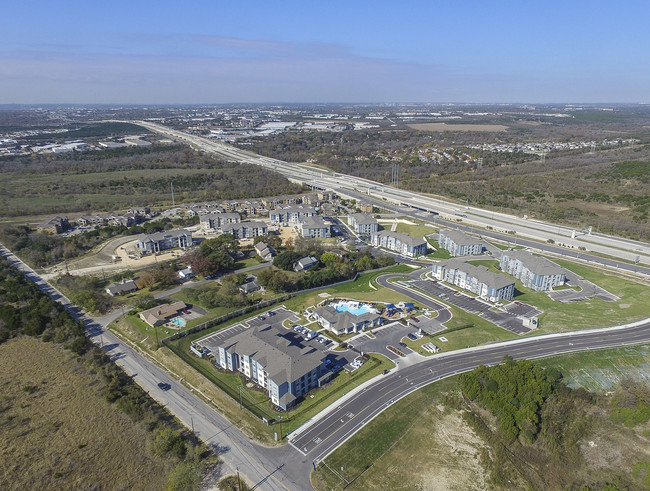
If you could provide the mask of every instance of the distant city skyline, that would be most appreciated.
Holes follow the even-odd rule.
[[[154,3],[115,1],[105,5],[79,1],[53,2],[26,0],[3,4],[3,27],[0,31],[0,104],[162,104],[395,102],[520,103],[625,103],[650,102],[650,64],[648,60],[650,3],[638,1],[608,2],[602,1],[492,2],[370,1],[350,2],[220,2],[199,0],[183,4],[166,0]]]

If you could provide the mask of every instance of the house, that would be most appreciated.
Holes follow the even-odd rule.
[[[563,285],[566,280],[565,270],[560,266],[545,258],[537,256],[533,256],[530,252],[519,250],[503,251],[500,260],[500,266],[503,271],[513,276],[521,281],[523,285],[536,291],[548,291],[557,286]]]
[[[298,399],[330,379],[331,373],[325,367],[326,355],[315,341],[309,341],[297,333],[272,326],[265,326],[246,330],[226,340],[218,349],[216,364],[227,370],[238,371],[261,387],[268,390],[269,397],[274,405],[285,410],[295,404]]]
[[[221,232],[224,234],[231,234],[238,239],[244,239],[253,238],[259,236],[267,235],[268,231],[268,227],[264,222],[252,221],[244,221],[239,223],[229,223],[221,226]]]
[[[306,271],[314,267],[319,264],[319,260],[311,256],[300,259],[294,265],[294,271],[298,272],[302,271]]]
[[[192,271],[192,267],[191,265],[179,271],[178,270],[178,275],[181,280],[186,280],[190,279],[194,277],[194,275]]]
[[[178,316],[181,311],[186,310],[187,306],[183,301],[178,301],[171,304],[163,304],[144,311],[139,314],[139,317],[145,322],[153,328],[166,323],[172,318]]]
[[[83,215],[76,219],[78,225],[84,227],[91,225],[102,225],[106,220],[106,218],[100,215]]]
[[[338,335],[348,334],[354,332],[359,332],[382,325],[383,319],[378,313],[369,312],[358,315],[354,315],[348,311],[338,312],[335,307],[328,305],[314,309],[313,314],[317,321],[322,327],[327,329]]]
[[[438,240],[440,247],[446,250],[453,256],[459,256],[478,255],[483,253],[483,244],[481,240],[472,237],[461,231],[450,229],[444,229],[439,232],[439,238]]]
[[[117,283],[109,285],[106,289],[107,294],[111,296],[116,296],[126,294],[137,291],[137,283],[133,280],[129,280],[127,281],[122,281],[121,283]]]
[[[269,261],[276,255],[276,251],[274,249],[263,242],[259,242],[254,245],[254,248],[258,256],[267,261]]]
[[[256,280],[252,280],[245,283],[244,283],[238,287],[241,292],[245,294],[251,293],[257,291],[262,290],[262,286],[258,284]]]
[[[475,266],[465,262],[460,259],[452,259],[440,262],[433,265],[432,270],[433,277],[474,293],[483,299],[492,302],[496,302],[502,300],[511,300],[514,296],[515,282],[505,275],[496,273],[490,271],[484,266]]]
[[[348,215],[348,224],[356,234],[364,234],[371,235],[378,232],[378,223],[376,219],[370,215],[365,213],[355,213]]]
[[[67,217],[61,217],[57,216],[52,218],[38,226],[37,229],[40,232],[54,234],[59,234],[65,231],[70,228],[70,225]]]
[[[140,235],[136,244],[138,251],[142,254],[158,253],[159,251],[175,248],[182,248],[189,247],[193,244],[192,233],[184,229],[180,229],[175,231],[166,231],[149,234]]]
[[[302,237],[307,238],[326,238],[331,237],[330,226],[329,224],[325,223],[324,219],[318,216],[309,216],[302,219],[301,220],[298,225],[298,229]]]
[[[384,230],[383,230],[371,235],[372,244],[376,247],[382,247],[410,257],[414,257],[426,254],[427,244],[424,239],[411,237],[407,234]]]
[[[241,222],[241,216],[237,213],[216,213],[200,214],[200,228],[205,233],[217,233],[218,229],[228,224],[235,224]]]
[[[299,224],[301,220],[307,217],[312,217],[316,215],[316,211],[314,207],[294,206],[288,206],[290,207],[277,208],[269,212],[269,217],[272,224],[279,225],[295,225]]]

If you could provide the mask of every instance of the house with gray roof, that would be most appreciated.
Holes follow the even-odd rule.
[[[269,246],[263,242],[259,242],[254,245],[255,252],[263,259],[267,261],[271,260],[276,254],[275,249]]]
[[[299,398],[328,381],[331,374],[325,367],[326,355],[316,341],[309,341],[296,332],[272,326],[263,326],[244,331],[228,339],[218,348],[216,364],[227,370],[240,372],[260,386],[268,390],[269,397],[275,406],[286,409],[295,404]]]
[[[505,275],[496,273],[490,271],[484,266],[475,266],[460,259],[451,259],[437,263],[432,266],[432,273],[434,278],[454,285],[460,288],[474,293],[483,299],[492,302],[496,302],[500,300],[510,300],[514,297],[515,283],[513,280]]]
[[[144,311],[140,312],[139,316],[141,319],[152,327],[164,324],[173,318],[179,315],[179,313],[188,307],[183,301],[178,301],[171,304],[163,304]]]
[[[459,256],[478,255],[483,253],[483,245],[482,241],[470,236],[459,230],[447,229],[439,231],[439,238],[438,240],[440,247],[446,250],[453,256]]]
[[[410,257],[414,257],[426,254],[427,244],[424,239],[411,237],[410,235],[386,230],[383,230],[371,235],[372,244],[377,247],[382,247]]]
[[[306,271],[319,264],[319,260],[311,256],[300,259],[300,260],[295,263],[293,268],[295,272]]]
[[[530,252],[519,250],[503,251],[500,260],[500,266],[503,271],[513,276],[521,281],[523,285],[536,291],[548,291],[557,286],[563,285],[566,280],[565,269],[545,258],[539,256],[535,256]]]
[[[138,290],[135,280],[129,280],[127,281],[122,281],[121,283],[117,283],[109,285],[106,289],[107,294],[111,296],[116,296],[130,293]]]
[[[360,234],[365,234],[370,235],[378,232],[378,222],[372,215],[364,213],[354,213],[348,215],[348,225],[353,229],[355,233]]]

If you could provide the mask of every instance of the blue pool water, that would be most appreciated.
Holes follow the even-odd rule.
[[[340,313],[343,312],[347,311],[352,314],[355,315],[361,315],[369,312],[369,308],[367,306],[363,305],[362,305],[357,308],[350,308],[350,306],[346,304],[341,304],[336,306],[336,311]]]
[[[171,319],[171,323],[175,324],[181,327],[183,327],[186,325],[186,321],[183,319],[179,317],[178,317]]]

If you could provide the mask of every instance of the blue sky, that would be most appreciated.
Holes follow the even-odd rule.
[[[0,53],[0,103],[113,103],[146,104],[266,102],[650,102],[650,2],[641,1],[444,1],[275,1],[224,2],[220,1],[118,1],[105,2],[6,0],[1,4]]]

